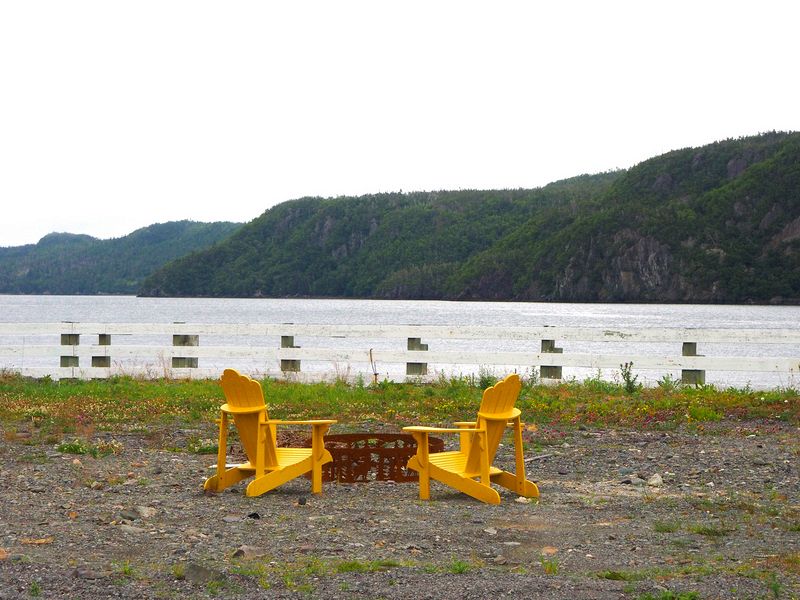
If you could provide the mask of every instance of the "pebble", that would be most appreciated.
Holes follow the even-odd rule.
[[[141,516],[133,510],[125,510],[120,513],[120,519],[128,521],[134,521],[136,520]]]
[[[87,567],[77,567],[73,572],[73,576],[77,578],[84,579],[100,579],[104,577],[104,574]]]
[[[139,517],[143,519],[153,518],[158,512],[156,508],[145,506],[137,506],[133,509]]]
[[[234,551],[232,556],[235,558],[239,558],[250,559],[258,558],[268,555],[265,551],[259,547],[247,545],[242,545]]]
[[[648,478],[647,483],[648,486],[656,487],[660,487],[663,483],[663,479],[660,474],[657,473]]]
[[[184,578],[188,581],[199,584],[205,584],[216,579],[222,579],[221,575],[215,571],[195,563],[186,563],[184,570]]]

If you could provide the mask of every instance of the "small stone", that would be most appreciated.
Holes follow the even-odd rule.
[[[132,534],[136,534],[145,533],[145,529],[144,529],[127,524],[123,524],[119,526],[120,530],[126,533]]]
[[[152,507],[144,506],[136,506],[134,509],[135,512],[140,518],[145,519],[151,518],[157,514],[157,509]]]
[[[184,573],[184,578],[188,581],[199,584],[205,584],[211,581],[221,579],[221,577],[217,572],[202,566],[195,563],[189,563],[185,566]]]
[[[141,517],[135,510],[125,510],[120,513],[120,519],[127,521],[134,521]]]
[[[301,506],[304,506],[306,503],[307,502],[305,497],[303,496],[302,496],[298,498],[297,504]]]
[[[101,573],[93,570],[87,567],[77,567],[73,572],[73,576],[82,579],[99,579],[105,576]]]
[[[660,474],[656,473],[650,477],[647,481],[648,486],[656,487],[660,487],[663,483],[663,479]]]
[[[522,504],[528,504],[532,502],[533,501],[529,498],[522,496],[520,496],[515,499],[515,502]]]
[[[499,556],[494,557],[493,562],[496,564],[500,565],[504,565],[508,562],[506,558],[501,555],[497,555]]]
[[[247,545],[243,545],[238,548],[234,552],[232,556],[235,558],[239,558],[250,559],[259,558],[267,555],[265,551],[260,548],[253,546]]]
[[[103,485],[102,483],[97,481],[93,481],[89,487],[93,490],[99,490],[103,489]]]
[[[233,515],[223,517],[223,522],[230,523],[239,522],[241,519],[241,517]]]
[[[488,534],[489,535],[496,535],[497,533],[497,529],[491,527],[483,530],[483,532]]]
[[[29,491],[33,493],[44,493],[46,490],[46,488],[42,486],[32,486],[34,487],[29,487],[28,490]]]

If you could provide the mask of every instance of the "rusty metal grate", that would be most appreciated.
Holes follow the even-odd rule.
[[[346,483],[367,482],[372,480],[403,482],[417,481],[417,473],[406,469],[407,462],[416,452],[416,443],[413,437],[407,434],[384,434],[354,433],[330,435],[325,436],[325,446],[331,453],[333,461],[323,466],[323,480]],[[444,441],[438,438],[429,437],[429,447],[431,452],[439,452],[444,450]],[[306,440],[305,447],[310,447],[312,441]]]

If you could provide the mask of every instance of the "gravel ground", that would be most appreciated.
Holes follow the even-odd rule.
[[[31,443],[37,436],[6,432],[0,447],[0,477],[4,484],[0,506],[0,598],[257,598],[468,598],[507,597],[572,599],[617,598],[800,598],[800,431],[786,424],[727,422],[710,431],[540,430],[526,456],[529,477],[540,484],[541,502],[525,503],[506,491],[499,506],[487,506],[433,482],[431,502],[418,501],[416,483],[325,484],[322,496],[311,496],[309,482],[302,478],[257,498],[245,497],[242,484],[220,494],[205,495],[201,488],[215,457],[186,452],[187,440],[213,436],[213,428],[112,436],[123,448],[119,454],[98,458],[59,453],[52,445]],[[502,447],[497,462],[512,467],[511,449]],[[105,433],[94,435],[93,441],[112,439]]]

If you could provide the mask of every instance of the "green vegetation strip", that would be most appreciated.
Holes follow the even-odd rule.
[[[709,385],[697,387],[674,385],[627,390],[625,385],[601,381],[599,377],[581,382],[567,382],[556,385],[543,385],[536,381],[527,381],[518,402],[524,421],[542,426],[560,424],[569,425],[628,426],[664,429],[690,424],[702,429],[713,422],[725,419],[761,419],[778,420],[794,424],[800,423],[800,393],[791,387],[760,392],[748,389],[718,389]],[[126,377],[89,381],[67,381],[35,380],[12,374],[0,375],[0,421],[7,423],[29,422],[38,427],[55,425],[78,431],[85,427],[133,428],[161,424],[212,422],[224,396],[216,380],[145,380]],[[376,385],[350,384],[343,382],[304,384],[264,380],[262,384],[272,418],[296,419],[334,417],[342,424],[372,422],[394,426],[412,423],[447,423],[474,417],[483,389],[496,379],[485,374],[480,377],[444,378],[428,384],[383,382]]]

